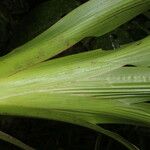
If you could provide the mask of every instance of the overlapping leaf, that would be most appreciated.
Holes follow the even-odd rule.
[[[2,77],[0,80],[0,114],[4,114],[37,117],[51,119],[68,122],[90,128],[94,130],[105,134],[116,139],[130,149],[137,149],[134,146],[116,134],[98,127],[96,124],[101,123],[116,123],[137,124],[145,126],[150,126],[150,108],[149,104],[150,92],[150,73],[149,69],[150,57],[150,36],[140,41],[128,45],[114,51],[107,51],[97,50],[52,60],[35,65],[25,70],[24,69],[39,62],[43,61],[66,49],[85,37],[90,36],[98,36],[110,31],[140,13],[149,8],[150,2],[149,0],[141,1],[143,0],[118,0],[114,1],[110,0],[106,1],[98,0],[91,0],[78,8],[65,17],[49,29],[33,40],[23,46],[16,49],[12,52],[4,57],[0,58],[0,76]],[[138,67],[123,67],[126,65],[134,65]]]
[[[150,5],[150,0],[125,0],[127,1],[121,0],[114,0],[116,1],[109,0],[105,1],[99,0],[91,0],[76,9],[59,21],[54,25],[43,33],[31,41],[20,47],[16,49],[9,54],[5,56],[0,59],[0,69],[1,67],[0,77],[8,76],[13,74],[28,67],[45,60],[53,56],[70,47],[82,39],[89,36],[99,36],[104,34],[114,29],[127,21],[131,19],[135,16],[148,9]]]
[[[0,102],[1,112],[5,112],[16,115],[28,115],[26,111],[30,110],[30,116],[42,117],[75,123],[77,121],[66,119],[66,115],[71,117],[78,115],[77,119],[94,124],[97,123],[118,123],[137,124],[146,126],[150,126],[150,118],[149,105],[145,102],[149,101],[150,85],[150,72],[148,67],[123,67],[124,65],[129,64],[143,63],[145,60],[145,55],[147,59],[150,55],[149,47],[150,49],[150,36],[142,40],[134,43],[130,45],[115,51],[110,51],[106,52],[101,50],[97,50],[48,61],[9,77],[1,79],[0,84]],[[80,121],[76,124],[82,125],[82,121]],[[49,112],[49,114],[45,114],[45,111]],[[8,111],[9,107],[13,109]]]

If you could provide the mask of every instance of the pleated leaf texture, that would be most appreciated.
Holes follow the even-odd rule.
[[[0,58],[0,69],[1,67],[0,77],[5,77],[13,74],[28,67],[52,57],[66,49],[70,47],[81,40],[86,37],[96,36],[100,36],[112,30],[128,21],[139,14],[149,9],[150,5],[150,0],[107,0],[108,1],[102,0],[89,0],[88,2],[75,9],[47,30],[35,38],[24,45],[15,49],[10,53],[4,57]]]
[[[150,127],[150,107],[149,103],[150,93],[150,36],[136,42],[124,46],[115,50],[106,51],[99,49],[47,61],[46,60],[65,50],[84,38],[91,36],[100,36],[114,29],[128,21],[139,14],[149,9],[150,4],[149,0],[101,0],[91,0],[80,6],[59,21],[43,33],[27,43],[15,49],[8,54],[0,58],[0,114],[36,117],[49,119],[68,122],[89,128],[107,135],[117,140],[123,144],[129,149],[139,149],[130,143],[117,134],[102,128],[96,124],[109,124],[109,123],[138,125]],[[137,67],[130,67],[127,65],[132,65]]]

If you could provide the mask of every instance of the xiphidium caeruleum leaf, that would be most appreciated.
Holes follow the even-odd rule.
[[[35,150],[29,146],[25,144],[21,141],[5,133],[1,131],[0,132],[0,139],[15,145],[20,148],[24,150]]]
[[[114,51],[107,51],[97,50],[61,58],[52,60],[36,65],[33,67],[6,78],[2,78],[0,81],[0,113],[3,114],[27,116],[45,118],[68,122],[90,128],[114,138],[130,149],[136,149],[134,146],[115,134],[96,126],[99,123],[116,123],[137,124],[145,126],[150,126],[150,107],[148,103],[150,96],[150,72],[148,67],[145,62],[145,61],[149,63],[150,51],[149,52],[150,44],[150,36],[144,39]],[[123,67],[128,64],[137,65],[135,68]]]
[[[137,149],[132,145],[121,137],[96,125],[98,123],[116,123],[137,124],[145,126],[150,126],[150,107],[148,102],[150,95],[149,89],[150,82],[148,65],[150,60],[150,54],[149,50],[150,46],[150,37],[148,37],[143,40],[134,43],[115,51],[105,52],[101,50],[97,50],[90,52],[54,60],[37,65],[19,73],[18,72],[35,64],[45,60],[59,53],[86,37],[91,36],[100,36],[110,31],[134,17],[149,8],[150,4],[149,0],[141,1],[143,0],[118,0],[114,1],[110,0],[106,1],[98,0],[91,0],[70,13],[50,28],[30,42],[16,49],[9,54],[0,58],[0,76],[3,77],[0,81],[0,113],[4,114],[36,117],[45,118],[68,122],[90,128],[94,130],[105,134],[117,140],[130,149]],[[134,65],[138,68],[123,68],[126,64]],[[7,141],[8,139],[6,135],[3,139]],[[16,141],[9,141],[15,144]]]
[[[0,77],[8,76],[13,74],[28,67],[40,62],[52,57],[70,47],[79,41],[86,37],[93,36],[99,36],[104,34],[114,29],[124,23],[128,21],[137,15],[149,9],[150,5],[150,1],[148,0],[119,0],[111,1],[113,0],[102,1],[104,0],[89,0],[88,2],[82,5],[67,15],[55,24],[50,28],[37,37],[31,41],[22,46],[17,48],[7,55],[0,58]]]
[[[13,36],[10,40],[9,46],[11,49],[21,45],[31,40],[38,35],[43,32],[59,20],[63,16],[64,16],[72,10],[76,8],[80,4],[75,0],[57,0],[59,1],[54,0],[50,0],[42,3],[38,5],[29,12],[21,21],[15,28],[16,28],[13,32]]]

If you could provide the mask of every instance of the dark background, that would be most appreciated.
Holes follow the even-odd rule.
[[[48,149],[57,150],[124,150],[125,148],[121,145],[113,140],[103,135],[98,135],[97,133],[85,128],[65,123],[47,120],[31,118],[16,117],[4,116],[0,116],[0,130],[1,130],[15,137],[32,146],[38,150],[50,150]],[[39,34],[51,26],[61,18],[69,12],[88,0],[1,0],[0,3],[0,56],[5,55],[13,49],[23,44],[32,39]],[[119,48],[121,45],[141,39],[150,34],[150,13],[147,12],[138,16],[129,22],[125,24],[113,31],[103,36],[98,38],[92,37],[84,39],[80,42],[75,45],[57,56],[55,57],[60,57],[72,54],[99,48],[106,50]],[[136,145],[142,150],[149,150],[150,131],[148,128],[138,127],[139,126],[116,125],[103,125],[104,128],[109,129],[118,133]],[[0,150],[16,150],[20,148],[18,148],[6,142],[0,141]]]

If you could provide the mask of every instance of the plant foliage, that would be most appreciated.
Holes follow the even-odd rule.
[[[124,139],[117,134],[102,128],[97,124],[107,124],[111,123],[118,124],[129,124],[138,125],[150,127],[150,107],[149,102],[150,94],[150,72],[149,68],[150,58],[150,36],[138,41],[124,45],[114,50],[105,51],[100,49],[55,59],[47,60],[70,47],[81,40],[86,37],[101,36],[109,32],[123,24],[139,14],[149,9],[150,4],[150,0],[113,0],[109,0],[105,1],[101,0],[90,0],[77,8],[61,19],[55,24],[32,40],[21,46],[4,56],[0,58],[0,114],[35,117],[43,118],[67,122],[86,127],[107,135],[117,140],[123,144],[130,150],[137,149],[134,145]],[[3,138],[6,135],[2,133],[0,136],[3,140],[9,141],[7,137]],[[28,149],[23,144],[22,148]],[[18,144],[16,141],[10,143]],[[129,65],[135,66],[137,67],[129,67]]]

